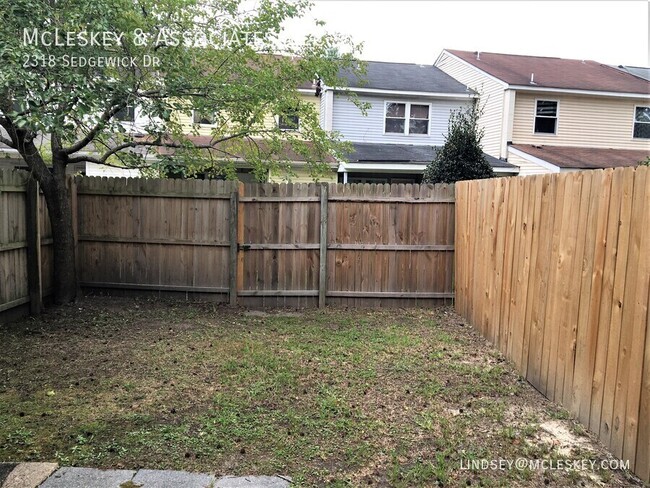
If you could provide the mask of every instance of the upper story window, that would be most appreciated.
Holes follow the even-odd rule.
[[[429,128],[429,120],[430,106],[427,104],[416,104],[408,103],[386,102],[385,107],[385,133],[412,134],[428,134]]]
[[[193,123],[201,125],[214,125],[216,120],[216,113],[214,112],[207,111],[193,110]]]
[[[135,122],[135,105],[128,105],[119,111],[115,114],[115,118],[120,121],[125,122]]]
[[[299,116],[294,113],[286,113],[278,116],[278,128],[282,130],[297,130],[299,127]]]
[[[635,109],[635,113],[633,135],[634,138],[639,138],[650,139],[650,106],[637,106]]]
[[[557,130],[558,101],[540,100],[536,100],[536,108],[534,130],[535,133],[555,134]]]

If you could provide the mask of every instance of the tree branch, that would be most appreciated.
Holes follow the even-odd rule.
[[[62,148],[61,151],[64,154],[69,155],[79,151],[86,147],[90,143],[92,142],[99,133],[105,126],[107,122],[121,110],[127,106],[126,100],[125,100],[106,109],[95,126],[81,139],[68,148]]]
[[[153,141],[129,141],[115,146],[111,148],[99,158],[88,155],[82,155],[68,158],[70,163],[85,162],[83,161],[92,162],[98,164],[105,164],[110,157],[126,149],[140,147],[161,147],[175,149],[180,149],[188,147],[181,143],[175,142]],[[216,147],[219,143],[242,137],[250,136],[250,132],[246,131],[227,136],[216,140],[213,139],[209,144],[192,144],[191,149],[208,149],[217,150],[226,154],[228,153]],[[270,130],[256,132],[256,134],[271,132]]]

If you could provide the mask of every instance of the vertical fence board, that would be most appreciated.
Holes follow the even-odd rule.
[[[608,446],[614,455],[630,462],[632,469],[646,481],[650,481],[650,337],[648,330],[650,289],[650,181],[648,168],[626,168],[613,170],[581,172],[511,179],[504,184],[498,180],[464,182],[457,185],[456,213],[457,217],[456,247],[457,311],[512,359],[525,377],[548,397],[564,405]],[[495,229],[504,236],[494,236]]]

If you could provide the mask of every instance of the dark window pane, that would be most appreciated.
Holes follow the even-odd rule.
[[[201,124],[210,125],[215,123],[216,116],[212,113],[208,113],[195,110],[193,112],[193,120],[194,124]]]
[[[635,138],[639,138],[650,139],[650,123],[636,123],[634,126],[634,132],[633,137]]]
[[[557,116],[557,102],[553,101],[546,101],[538,100],[536,110],[536,115],[541,116],[548,116],[553,117]]]
[[[386,119],[385,132],[390,133],[404,133],[405,122],[404,119]]]
[[[115,116],[117,120],[129,122],[133,122],[135,119],[135,110],[134,106],[128,106],[118,111]]]
[[[405,118],[405,104],[401,103],[387,103],[386,108],[386,117],[394,117]]]
[[[410,114],[410,118],[423,119],[429,119],[429,105],[411,105]]]
[[[298,129],[299,125],[299,117],[296,115],[280,115],[278,119],[278,125],[280,129],[285,130],[293,130]]]
[[[551,118],[537,117],[535,120],[535,133],[549,133],[554,134],[556,130],[556,125],[557,119]]]
[[[637,107],[635,111],[635,121],[640,122],[649,122],[650,124],[650,107]]]
[[[411,119],[409,125],[409,133],[414,134],[428,134],[428,120],[415,120]]]

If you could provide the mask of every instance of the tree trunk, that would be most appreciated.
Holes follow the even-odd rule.
[[[53,243],[53,272],[54,300],[57,305],[68,303],[75,299],[77,290],[72,208],[68,189],[66,185],[65,171],[60,172],[55,171],[52,179],[42,186],[48,210],[51,223]]]

